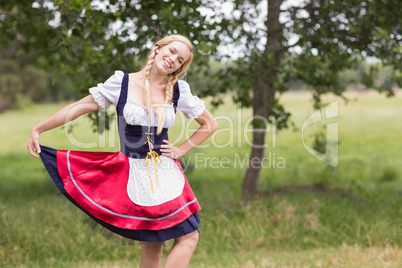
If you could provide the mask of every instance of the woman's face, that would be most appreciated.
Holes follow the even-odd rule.
[[[183,43],[179,41],[174,41],[158,49],[157,48],[156,53],[157,53],[154,60],[154,63],[160,73],[167,75],[174,72],[180,68],[191,56],[191,52],[189,47]]]

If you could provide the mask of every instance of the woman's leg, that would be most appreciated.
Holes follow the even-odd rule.
[[[191,233],[174,239],[174,244],[166,259],[164,267],[167,268],[177,268],[188,267],[192,254],[196,247],[199,237],[199,233],[197,230]]]
[[[142,242],[141,249],[141,257],[140,268],[160,268],[161,259],[163,246],[163,242]]]

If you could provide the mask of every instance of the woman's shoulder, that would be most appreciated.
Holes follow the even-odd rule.
[[[111,86],[119,84],[121,84],[124,76],[124,72],[120,70],[116,70],[113,75],[111,75],[104,83],[100,83],[103,84],[105,86],[111,85]],[[99,84],[98,85],[99,87]]]
[[[118,75],[123,76],[124,74],[125,73],[121,70],[115,70],[114,75]]]
[[[119,70],[115,70],[114,74],[108,79],[112,78],[120,80],[123,78],[125,73],[123,71]]]
[[[191,92],[190,86],[186,81],[182,80],[178,80],[177,82],[179,87],[180,92],[182,93],[187,92]]]

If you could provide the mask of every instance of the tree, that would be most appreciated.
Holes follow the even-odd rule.
[[[20,52],[32,56],[27,59],[52,69],[59,69],[65,74],[76,77],[77,85],[81,88],[81,92],[87,94],[87,88],[103,80],[117,69],[128,70],[133,70],[143,65],[143,61],[152,43],[169,34],[178,33],[189,36],[197,47],[197,53],[209,54],[217,45],[208,36],[208,32],[212,27],[198,11],[202,1],[147,1],[143,0],[133,1],[126,0],[94,1],[89,0],[81,1],[48,0],[26,1],[0,1],[0,33],[2,37],[1,47],[14,46],[21,48]],[[198,62],[207,62],[209,57],[195,57]]]
[[[393,67],[393,82],[377,86],[378,90],[393,94],[392,87],[395,82],[402,87],[401,64],[401,17],[402,3],[397,0],[390,1],[380,0],[356,1],[309,0],[298,6],[288,6],[281,0],[260,1],[256,0],[231,0],[233,9],[230,17],[221,12],[221,29],[217,34],[232,47],[240,47],[238,58],[229,62],[218,75],[206,94],[215,95],[215,103],[220,103],[218,92],[225,93],[230,90],[235,92],[232,99],[246,107],[253,106],[253,144],[250,161],[254,163],[249,165],[243,183],[243,196],[248,197],[258,194],[258,183],[264,151],[265,144],[265,130],[268,123],[274,123],[278,129],[287,127],[289,115],[280,104],[277,94],[287,90],[287,81],[297,79],[311,88],[316,109],[321,106],[321,95],[330,92],[342,96],[346,86],[340,83],[339,74],[344,70],[352,67],[361,59],[368,56],[380,58],[384,65]],[[366,84],[372,84],[373,75],[367,75]],[[265,16],[264,23],[259,26],[258,19]]]
[[[94,86],[100,81],[104,81],[116,70],[132,71],[140,68],[143,64],[147,53],[154,42],[169,34],[178,33],[188,36],[197,47],[195,61],[195,65],[206,67],[209,57],[205,57],[200,54],[210,54],[216,46],[216,40],[209,38],[209,30],[215,26],[205,20],[205,16],[201,15],[198,9],[201,5],[201,1],[158,1],[140,0],[136,1],[124,0],[94,1],[89,0],[81,1],[43,0],[30,1],[26,0],[16,1],[10,1],[0,0],[0,33],[2,37],[0,46],[7,49],[14,48],[14,55],[24,55],[23,59],[35,64],[46,70],[57,70],[63,74],[73,78],[81,96],[88,94],[88,88]],[[100,117],[104,115],[104,110],[90,116],[95,119],[95,128]],[[198,72],[192,68],[191,72]]]

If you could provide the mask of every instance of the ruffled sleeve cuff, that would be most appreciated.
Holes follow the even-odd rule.
[[[89,88],[89,91],[94,99],[102,108],[107,108],[112,104],[117,105],[118,100],[120,95],[122,81],[124,74],[122,71],[114,71],[116,72],[103,83],[98,83],[96,87]]]
[[[204,101],[195,96],[192,95],[190,87],[187,82],[183,81],[184,80],[179,80],[178,83],[179,83],[180,95],[177,106],[177,110],[182,111],[188,119],[192,119],[196,118],[201,115],[204,111],[205,109],[205,105]]]

